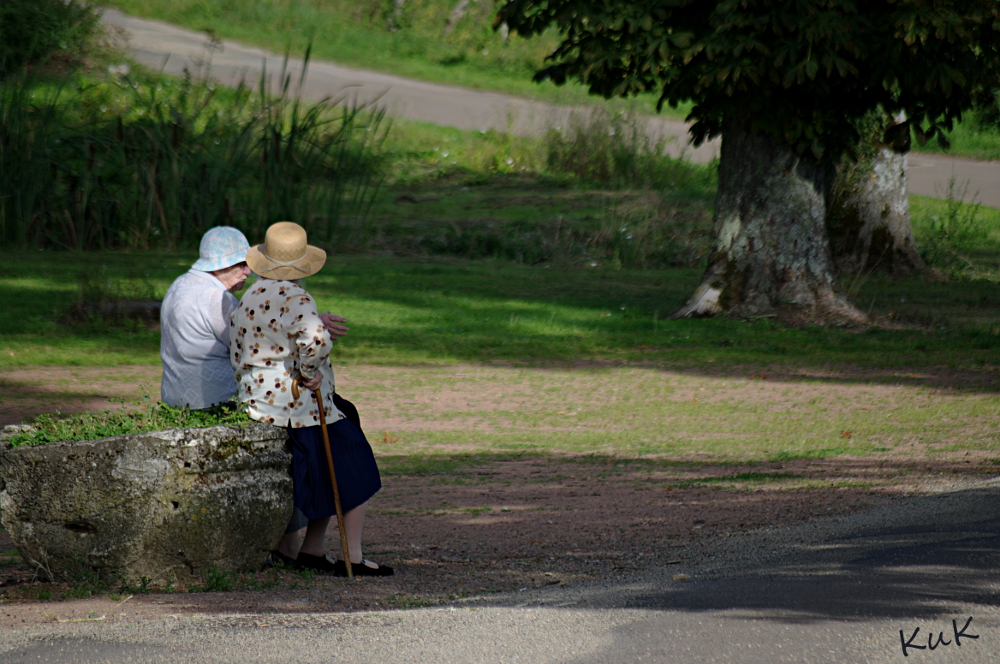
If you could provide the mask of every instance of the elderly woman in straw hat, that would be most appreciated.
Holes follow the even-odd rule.
[[[314,300],[297,281],[317,273],[327,260],[324,250],[308,245],[305,229],[291,222],[278,222],[267,230],[265,243],[247,251],[246,261],[260,279],[245,293],[231,321],[230,359],[236,375],[238,399],[246,405],[251,418],[288,428],[293,457],[294,505],[308,520],[306,534],[295,560],[298,566],[336,575],[347,575],[344,561],[331,562],[325,555],[325,535],[331,516],[335,514],[334,500],[325,455],[317,403],[309,391],[303,390],[297,400],[292,395],[292,379],[301,375],[301,385],[312,390],[320,387],[342,506],[349,551],[355,575],[391,576],[392,568],[363,559],[361,541],[367,502],[382,486],[372,450],[359,427],[346,418],[334,401],[334,375],[329,361],[331,338],[318,314]]]

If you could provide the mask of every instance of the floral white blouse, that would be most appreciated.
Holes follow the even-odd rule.
[[[334,376],[329,360],[332,345],[331,338],[318,315],[314,300],[303,288],[290,281],[260,279],[246,291],[231,319],[230,334],[230,360],[235,372],[238,400],[247,404],[251,418],[280,426],[302,427],[319,425],[319,414],[313,391],[300,386],[299,400],[294,399],[291,390],[291,380],[300,373],[304,379],[311,379],[318,371],[323,377],[321,389],[327,423],[331,423],[345,417],[333,404]]]

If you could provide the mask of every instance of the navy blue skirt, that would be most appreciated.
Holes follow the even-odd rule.
[[[345,513],[369,500],[382,486],[378,469],[371,447],[361,430],[349,420],[342,419],[327,426],[342,508]],[[293,457],[292,472],[294,483],[294,505],[310,520],[326,518],[336,514],[321,428],[317,426],[287,429]]]

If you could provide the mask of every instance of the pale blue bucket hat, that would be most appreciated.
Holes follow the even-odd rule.
[[[209,272],[226,268],[245,261],[247,252],[250,248],[248,240],[237,228],[225,226],[210,228],[204,235],[201,241],[199,250],[200,258],[191,267],[196,270]]]

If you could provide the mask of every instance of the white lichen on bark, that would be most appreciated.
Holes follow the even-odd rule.
[[[837,267],[842,274],[850,274],[876,270],[898,274],[907,274],[928,270],[918,250],[911,226],[907,193],[907,154],[896,150],[887,145],[879,145],[872,155],[842,167],[832,204],[829,228]]]

